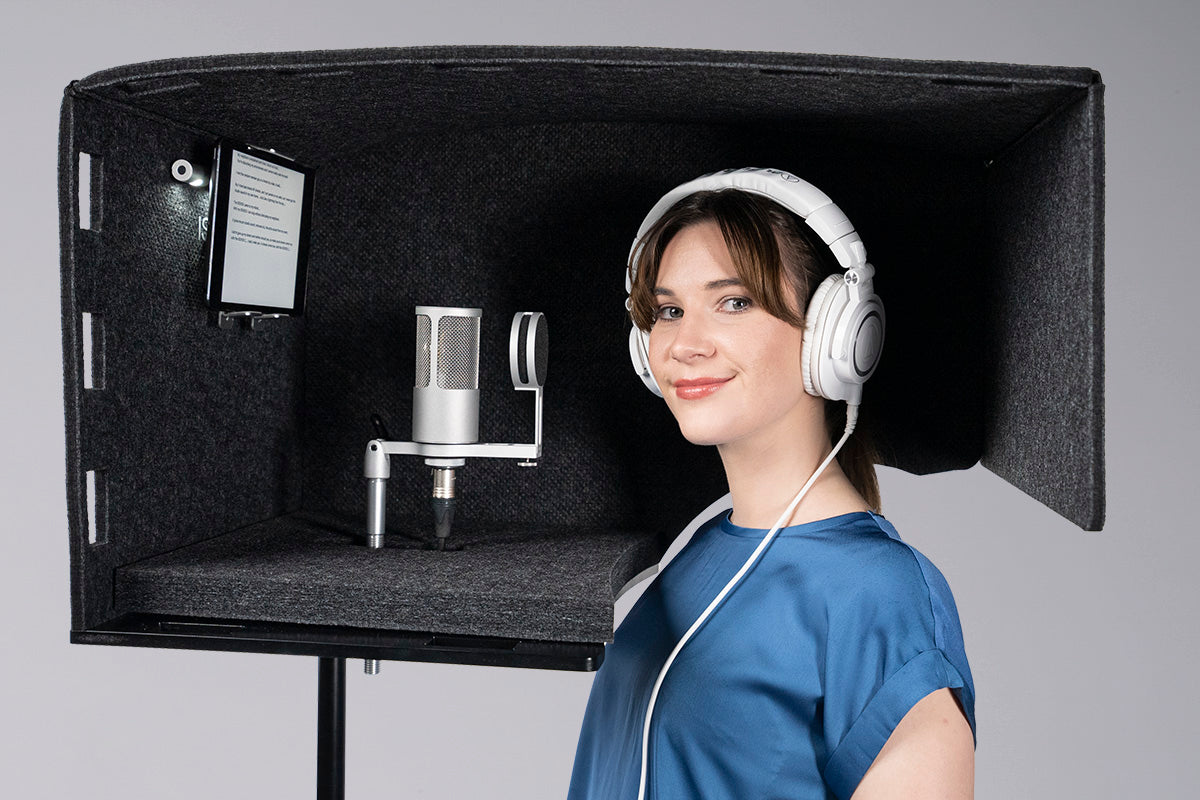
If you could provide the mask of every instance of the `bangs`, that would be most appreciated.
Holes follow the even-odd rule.
[[[684,228],[707,221],[716,222],[719,226],[736,272],[752,300],[770,314],[796,327],[805,326],[804,310],[812,290],[823,276],[821,261],[810,241],[805,223],[797,216],[768,199],[737,190],[727,189],[713,192],[699,192],[682,199],[667,211],[647,232],[641,241],[632,265],[634,273],[630,298],[630,311],[633,323],[646,332],[653,326],[658,306],[654,293],[659,266],[668,244]]]

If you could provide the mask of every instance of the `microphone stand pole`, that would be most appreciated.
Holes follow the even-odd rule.
[[[345,750],[346,666],[344,657],[319,657],[317,776],[317,800],[345,800]]]

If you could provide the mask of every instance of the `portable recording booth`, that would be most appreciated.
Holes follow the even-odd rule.
[[[1091,69],[885,60],[829,56],[632,49],[460,47],[222,56],[140,64],[103,71],[69,85],[62,110],[60,168],[67,471],[72,563],[72,642],[595,669],[612,634],[614,593],[658,558],[680,526],[726,490],[716,453],[684,442],[663,403],[645,391],[628,363],[623,267],[637,224],[659,195],[684,180],[725,167],[775,165],[821,186],[846,212],[863,237],[889,317],[883,362],[866,390],[863,413],[885,463],[916,473],[965,468],[979,462],[1087,530],[1103,523],[1103,84]],[[477,458],[458,471],[459,516],[446,553],[420,546],[431,529],[428,468],[416,457],[391,457],[387,546],[364,548],[363,447],[376,436],[373,416],[404,438],[412,404],[415,305],[481,307],[481,440],[518,443],[531,437],[529,397],[512,391],[505,348],[513,312],[544,311],[550,329],[542,459],[536,468]],[[205,168],[223,138],[272,149],[314,169],[315,180],[304,314],[221,328],[206,305],[208,191],[172,177],[178,158]]]

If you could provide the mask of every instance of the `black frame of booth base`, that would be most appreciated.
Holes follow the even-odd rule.
[[[345,658],[580,671],[596,671],[604,659],[604,643],[576,643],[326,626],[137,613],[121,615],[97,627],[71,633],[71,643],[311,656],[323,658]]]

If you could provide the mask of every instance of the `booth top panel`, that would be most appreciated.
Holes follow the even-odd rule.
[[[1099,80],[1091,69],[793,54],[624,48],[434,47],[217,56],[136,64],[98,72],[76,83],[79,88],[207,132],[253,141],[272,141],[292,156],[318,166],[346,152],[360,150],[405,132],[441,126],[519,125],[560,121],[763,122],[802,124],[806,137],[830,134],[990,158]]]

